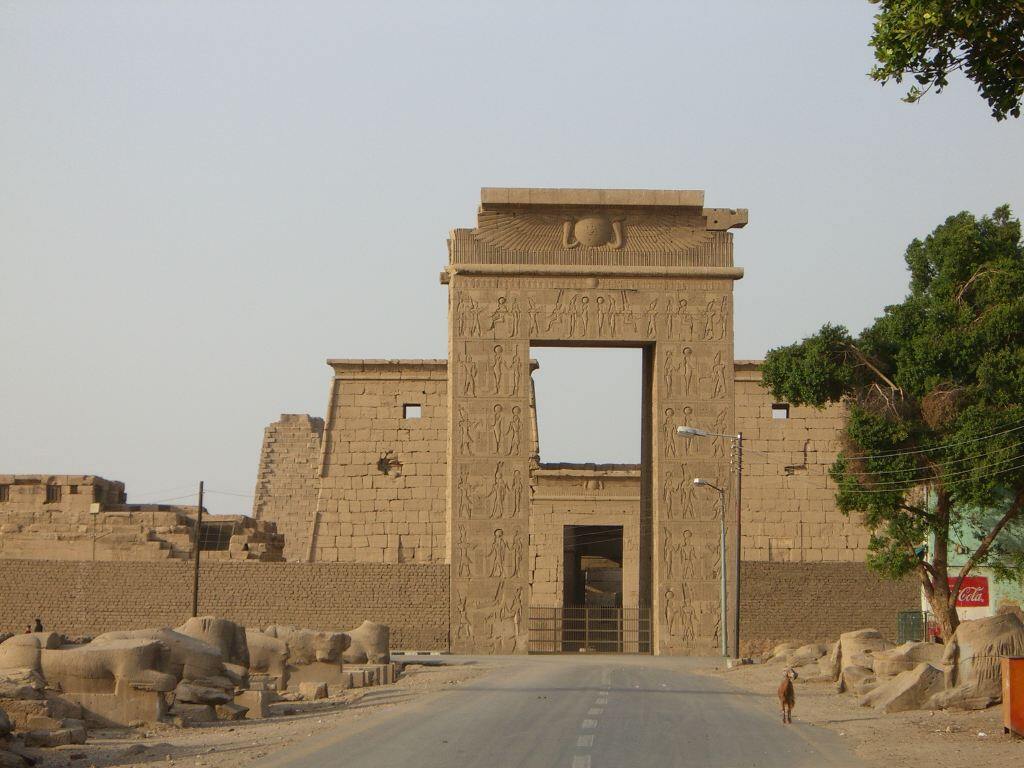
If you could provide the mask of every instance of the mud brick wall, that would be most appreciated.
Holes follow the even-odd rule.
[[[290,561],[307,562],[320,484],[318,473],[324,424],[323,419],[303,414],[282,414],[280,419],[265,428],[254,501],[253,518],[275,522],[279,533],[285,536],[284,558]]]
[[[221,616],[249,626],[262,627],[274,623],[291,624],[317,629],[348,630],[368,619],[390,625],[392,649],[447,650],[449,621],[448,566],[439,564],[269,563],[208,563],[201,566],[200,614]],[[39,616],[47,629],[78,635],[92,635],[111,630],[181,625],[191,614],[192,564],[184,561],[150,562],[121,562],[0,560],[0,631],[21,632]]]
[[[896,581],[882,579],[862,563],[775,563],[746,561],[741,564],[741,650],[746,654],[763,652],[780,643],[790,641],[801,643],[834,642],[840,633],[863,628],[876,628],[894,643],[897,639],[897,615],[899,611],[920,609],[920,584],[913,578]]]

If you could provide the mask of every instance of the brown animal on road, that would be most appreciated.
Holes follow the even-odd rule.
[[[784,673],[784,677],[778,688],[778,695],[782,716],[782,723],[789,724],[792,722],[791,713],[795,703],[795,692],[793,684],[793,680],[797,679],[798,673],[792,668],[787,668]]]

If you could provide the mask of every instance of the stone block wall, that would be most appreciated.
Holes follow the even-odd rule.
[[[92,503],[117,504],[125,502],[125,487],[122,482],[107,480],[101,477],[89,475],[22,475],[0,474],[0,513],[6,513],[45,510],[52,513],[88,513]]]
[[[555,608],[563,606],[563,567],[564,527],[570,525],[613,525],[623,527],[623,606],[634,607],[639,605],[639,574],[640,522],[639,467],[598,465],[543,465],[533,472],[530,514],[530,552],[531,606]]]
[[[443,360],[331,360],[334,372],[325,432],[314,546],[315,560],[325,562],[440,563],[446,560],[447,363]],[[418,406],[418,414],[407,411],[407,406]]]
[[[860,562],[792,563],[744,561],[741,572],[741,649],[744,654],[765,652],[781,642],[793,641],[803,643],[835,641],[840,633],[863,628],[876,628],[894,643],[897,639],[897,615],[902,610],[920,610],[920,584],[914,577],[896,581],[882,579]]]
[[[448,648],[448,567],[443,565],[406,565],[319,563],[208,563],[201,566],[200,613],[221,616],[247,625],[261,627],[277,622],[318,629],[350,630],[366,619],[384,623],[391,627],[392,648],[442,650]],[[21,632],[38,616],[47,629],[78,635],[92,635],[111,630],[181,625],[191,614],[192,564],[184,561],[144,562],[55,562],[0,559],[0,631]]]
[[[811,407],[788,406],[788,418],[773,418],[773,398],[761,385],[760,361],[737,361],[736,366],[736,427],[744,436],[745,456],[743,478],[743,559],[776,562],[864,561],[870,536],[856,516],[846,517],[835,507],[835,487],[827,474],[838,452],[840,434],[844,424],[844,408],[838,405],[820,411]]]
[[[324,425],[323,419],[303,414],[282,414],[280,419],[265,428],[255,493],[253,512],[253,518],[277,522],[277,531],[285,536],[284,557],[290,561],[307,561],[310,556],[310,542],[313,530],[320,484],[319,473]]]

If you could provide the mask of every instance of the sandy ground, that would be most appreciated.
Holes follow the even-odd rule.
[[[410,665],[395,684],[347,691],[336,697],[311,702],[280,702],[272,705],[273,716],[267,719],[212,723],[183,728],[160,724],[134,729],[91,729],[87,744],[47,749],[24,750],[38,761],[38,767],[101,768],[108,766],[195,766],[199,768],[237,768],[328,729],[349,728],[356,730],[374,714],[404,704],[422,695],[446,689],[476,678],[492,667],[487,662],[469,665],[435,666]]]
[[[793,719],[828,728],[851,741],[852,750],[870,766],[927,766],[931,768],[1001,768],[1024,765],[1024,739],[1003,734],[1001,706],[997,706],[981,711],[912,711],[887,715],[873,709],[859,706],[855,695],[836,693],[833,682],[800,678],[796,682],[796,703]],[[778,713],[779,707],[776,691],[782,678],[782,667],[777,664],[758,664],[739,667],[731,670],[719,669],[714,672],[735,686],[763,697],[763,706]]]

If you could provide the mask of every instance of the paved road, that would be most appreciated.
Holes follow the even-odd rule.
[[[720,678],[701,675],[696,670],[707,661],[633,656],[510,657],[499,669],[449,691],[428,695],[372,717],[358,731],[321,734],[257,763],[264,768],[506,768],[611,768],[697,766],[712,768],[862,766],[833,732],[798,722],[785,728],[778,720],[774,694],[755,695],[732,688]]]

